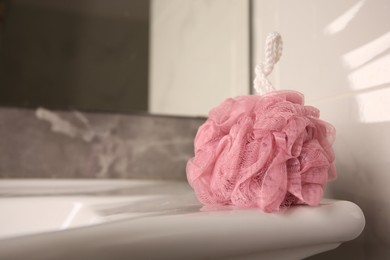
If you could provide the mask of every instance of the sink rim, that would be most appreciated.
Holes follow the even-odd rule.
[[[360,208],[352,202],[333,200],[323,200],[322,204],[318,207],[299,206],[274,214],[263,213],[256,209],[243,209],[239,210],[232,207],[223,207],[212,209],[192,209],[186,212],[177,212],[173,211],[155,213],[144,217],[107,222],[97,225],[27,236],[17,237],[3,240],[0,244],[0,257],[18,259],[37,251],[44,259],[48,247],[53,248],[74,248],[71,252],[59,251],[57,256],[65,259],[74,257],[81,254],[86,258],[101,257],[105,254],[104,248],[109,248],[113,252],[119,252],[123,255],[147,257],[151,254],[158,254],[172,259],[172,254],[191,254],[199,258],[211,255],[225,254],[241,251],[248,252],[261,249],[276,250],[281,247],[309,245],[330,244],[335,245],[353,239],[359,235],[364,227],[364,216]],[[185,182],[175,182],[172,187],[177,187],[177,193],[173,192],[168,202],[173,203],[178,200],[178,206],[188,204],[187,197],[180,201],[181,195],[194,193]],[[279,227],[284,224],[283,232],[272,232],[272,228]],[[22,243],[26,246],[23,252],[15,250]],[[266,240],[262,237],[266,231],[270,233]],[[145,244],[154,249],[145,251]],[[160,180],[152,182],[156,185],[161,184]],[[180,251],[180,247],[186,248],[187,252]],[[341,228],[337,230],[335,223]],[[313,229],[317,232],[310,233]],[[342,228],[347,230],[342,232]]]

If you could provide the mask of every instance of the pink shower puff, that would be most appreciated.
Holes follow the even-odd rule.
[[[206,205],[233,205],[241,207],[257,207],[266,212],[272,212],[291,205],[298,204],[318,205],[323,195],[324,188],[328,180],[332,180],[336,178],[332,145],[335,137],[335,130],[333,126],[319,119],[319,110],[313,107],[304,105],[304,97],[301,93],[293,91],[274,91],[262,96],[254,95],[227,99],[217,107],[210,111],[208,120],[199,128],[195,141],[195,155],[187,164],[187,177],[190,184],[194,189],[199,200]]]

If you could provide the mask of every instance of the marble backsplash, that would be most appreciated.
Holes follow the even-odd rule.
[[[52,111],[41,108],[36,110],[15,108],[0,108],[0,178],[118,178],[171,179],[185,179],[185,166],[188,159],[193,156],[193,142],[197,129],[203,122],[205,118],[194,118],[159,116],[143,114],[133,114],[83,113],[75,111]]]

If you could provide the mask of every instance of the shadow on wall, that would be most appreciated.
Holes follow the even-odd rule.
[[[72,109],[102,111],[125,112],[136,110],[147,110],[148,85],[149,1],[139,1],[135,0],[114,2],[85,0],[77,1],[69,5],[66,0],[48,1],[9,0],[6,7],[7,13],[2,34],[3,42],[0,76],[0,106],[21,106],[34,107],[43,106],[55,109]]]

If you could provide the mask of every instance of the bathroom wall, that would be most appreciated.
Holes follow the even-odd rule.
[[[328,185],[328,197],[353,201],[361,207],[366,217],[366,226],[364,232],[358,239],[344,244],[335,250],[310,259],[390,259],[390,191],[389,187],[390,181],[390,48],[390,2],[386,0],[367,1],[361,0],[324,1],[320,0],[282,1],[254,0],[255,63],[262,60],[263,43],[268,32],[276,30],[282,34],[284,41],[284,52],[280,63],[271,77],[278,89],[294,89],[306,94],[306,103],[317,106],[321,109],[322,118],[332,123],[337,128],[337,139],[335,145],[338,180]]]
[[[151,36],[150,85],[149,98],[150,102],[149,111],[153,113],[183,115],[206,115],[210,109],[218,104],[224,99],[228,97],[248,94],[250,89],[249,76],[249,0],[152,0],[151,5]]]

